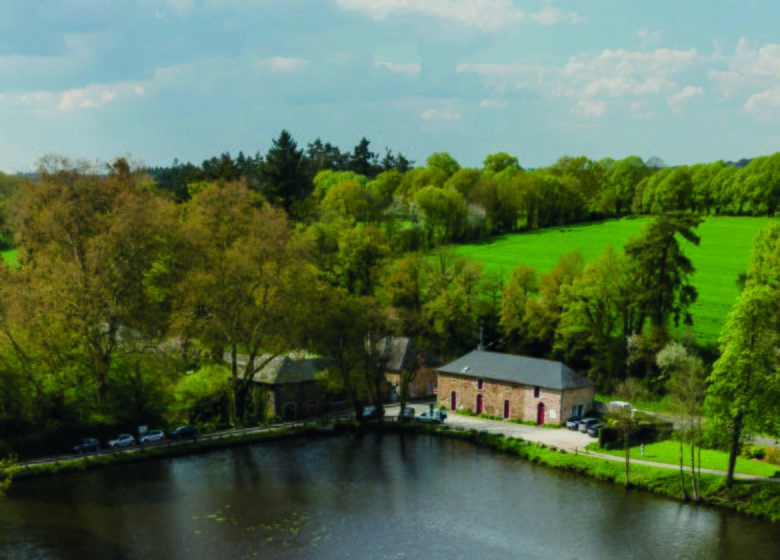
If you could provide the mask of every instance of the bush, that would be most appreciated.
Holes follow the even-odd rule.
[[[742,457],[749,459],[762,460],[765,458],[766,450],[763,446],[747,446],[742,449]]]
[[[632,446],[642,443],[650,443],[670,439],[673,431],[673,424],[670,422],[660,422],[656,423],[641,423],[634,428],[631,434],[629,445]],[[623,442],[622,431],[618,428],[611,426],[606,426],[600,430],[599,437],[600,446],[608,449],[623,448]]]
[[[765,451],[765,460],[769,463],[775,465],[780,465],[780,448],[774,447],[768,447]]]

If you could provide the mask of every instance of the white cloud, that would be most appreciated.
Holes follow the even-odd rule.
[[[725,64],[725,69],[714,69],[709,72],[709,80],[714,83],[724,98],[728,99],[738,95],[740,91],[748,90],[747,97],[743,107],[747,113],[760,119],[765,120],[778,113],[777,99],[780,88],[780,44],[775,43],[765,44],[757,48],[751,48],[746,39],[741,37],[733,55],[721,55],[716,58]]]
[[[449,122],[462,119],[462,115],[450,109],[441,110],[437,109],[430,109],[423,112],[421,115],[422,120],[432,121]]]
[[[307,60],[299,58],[282,57],[273,57],[256,60],[256,66],[267,67],[280,72],[291,72],[299,70],[308,64]]]
[[[649,51],[633,51],[622,49],[606,49],[596,53],[584,53],[571,57],[563,66],[556,66],[522,62],[499,64],[477,63],[459,64],[456,71],[473,73],[481,77],[484,83],[496,94],[503,95],[508,88],[537,90],[546,96],[575,99],[572,113],[590,118],[604,116],[607,105],[603,98],[634,100],[641,98],[647,99],[673,95],[678,88],[675,78],[702,59],[696,49],[684,50],[660,49]],[[672,100],[678,108],[684,98]],[[692,95],[690,91],[685,91],[686,96]]]
[[[56,109],[60,111],[68,111],[76,109],[82,109],[97,108],[117,100],[135,96],[139,96],[143,95],[144,91],[143,87],[137,84],[129,83],[119,83],[115,84],[91,84],[83,88],[77,88],[64,91],[60,94]]]
[[[600,118],[605,114],[607,107],[607,103],[602,100],[599,101],[587,99],[581,99],[575,106],[573,110],[574,113],[586,118]]]
[[[691,85],[683,87],[680,91],[669,97],[667,101],[669,106],[673,113],[680,113],[682,110],[682,105],[691,99],[703,93],[703,88],[699,86],[689,86]]]
[[[750,96],[744,105],[744,108],[747,113],[761,120],[770,120],[780,116],[780,87],[771,89],[754,94]]]
[[[528,14],[515,6],[513,0],[337,0],[342,8],[361,12],[376,20],[381,20],[391,16],[407,14],[418,14],[457,22],[470,27],[476,27],[485,31],[494,31],[510,25],[520,23],[527,18],[544,25],[551,25],[561,22],[575,23],[583,19],[577,14],[560,10],[551,6],[546,7],[539,12]]]
[[[34,91],[0,96],[0,103],[24,106],[36,112],[49,112],[54,111],[65,112],[83,109],[95,109],[118,101],[140,97],[145,95],[146,89],[142,83],[134,82],[118,82],[110,84],[90,84],[81,88],[73,88],[60,91]]]
[[[480,107],[487,109],[497,109],[502,108],[506,106],[506,102],[502,100],[493,98],[485,98],[480,101]]]
[[[691,49],[686,51],[666,49],[659,49],[652,51],[630,51],[623,49],[612,50],[607,48],[596,56],[588,54],[583,54],[572,57],[563,69],[565,75],[579,77],[583,79],[598,79],[612,76],[635,77],[660,77],[678,73],[697,61],[699,55],[697,49]]]
[[[585,96],[590,97],[604,95],[611,97],[642,96],[656,94],[662,91],[673,88],[674,84],[669,80],[665,78],[657,76],[650,77],[645,80],[640,80],[618,76],[595,79],[587,84],[582,91]]]
[[[573,12],[564,11],[549,5],[538,12],[528,14],[528,18],[543,25],[553,25],[561,22],[576,23],[582,22],[584,18]]]
[[[373,63],[375,68],[384,68],[394,73],[410,76],[414,76],[420,73],[421,69],[421,64],[417,63],[395,63],[383,60],[375,57]]]

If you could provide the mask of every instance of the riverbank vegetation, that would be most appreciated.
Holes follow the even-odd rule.
[[[375,342],[388,335],[414,338],[425,351],[445,362],[477,347],[560,360],[591,378],[605,392],[649,399],[672,395],[678,370],[664,369],[657,356],[673,343],[700,360],[709,398],[706,410],[717,437],[690,436],[689,448],[713,445],[737,450],[751,431],[777,435],[780,400],[772,332],[780,316],[775,288],[780,282],[780,225],[769,225],[757,238],[748,264],[742,261],[750,229],[772,221],[778,205],[780,154],[758,158],[743,167],[722,162],[672,168],[649,165],[635,157],[597,162],[584,157],[564,157],[545,169],[524,170],[516,156],[490,153],[478,169],[463,168],[448,153],[434,153],[420,166],[391,151],[377,157],[366,138],[348,152],[316,139],[304,149],[284,130],[266,154],[213,157],[201,163],[149,169],[120,158],[102,167],[49,155],[32,178],[0,175],[0,237],[7,250],[15,251],[15,266],[0,265],[0,453],[29,454],[62,449],[86,434],[103,438],[141,426],[160,428],[186,422],[210,427],[258,425],[268,421],[268,394],[252,382],[254,372],[274,357],[291,352],[330,358],[328,400],[346,400],[359,413],[372,401],[381,407]],[[540,240],[549,261],[543,266],[517,253],[507,252],[505,275],[458,254],[454,245],[512,235],[523,244]],[[570,228],[587,243],[584,249],[564,253],[550,246],[554,231]],[[720,348],[712,344],[718,318],[740,297],[723,330]],[[715,248],[698,264],[692,256],[707,244]],[[699,325],[696,302],[714,311]],[[745,367],[747,355],[761,356],[760,368]],[[749,324],[762,325],[760,338],[747,337]],[[711,276],[712,301],[699,297]]]
[[[635,445],[630,448],[630,456],[632,460],[640,460],[677,465],[680,459],[678,442],[671,440],[667,440],[644,444],[644,455],[641,446]],[[738,457],[734,472],[762,477],[780,477],[780,464],[773,464],[768,461],[760,461],[745,457]],[[701,468],[722,471],[726,471],[728,467],[728,452],[710,449],[701,449]],[[596,442],[587,446],[590,451],[622,457],[624,450],[600,448]],[[683,466],[687,468],[691,465],[689,454],[683,454]],[[745,451],[749,454],[753,448],[747,447]]]
[[[422,430],[465,441],[503,453],[519,457],[530,462],[620,485],[624,485],[625,467],[621,462],[611,461],[595,457],[586,453],[576,454],[510,437],[473,430],[452,430],[444,428],[414,427],[413,430]],[[703,473],[701,477],[699,503],[709,506],[728,509],[775,522],[780,522],[780,482],[736,480],[731,487],[725,486],[723,476]],[[675,470],[632,464],[629,474],[629,487],[650,492],[677,500],[683,495],[679,476]]]

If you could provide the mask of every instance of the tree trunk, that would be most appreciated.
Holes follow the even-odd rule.
[[[683,460],[684,446],[683,442],[684,438],[681,432],[680,437],[679,460],[681,487],[682,497],[683,501],[687,501],[688,497],[686,491],[685,483],[684,478],[684,469]]]
[[[725,482],[726,487],[731,487],[733,483],[736,460],[738,456],[743,422],[743,413],[739,411],[734,420],[734,424],[732,433],[732,437],[726,481]]]

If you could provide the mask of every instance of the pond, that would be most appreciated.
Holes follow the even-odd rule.
[[[780,556],[780,531],[776,525],[722,511],[692,506],[536,466],[461,442],[420,434],[368,434],[275,441],[208,453],[16,482],[0,507],[0,558],[99,558],[158,559],[277,558],[286,559],[521,558],[652,559],[685,558],[775,560]]]

